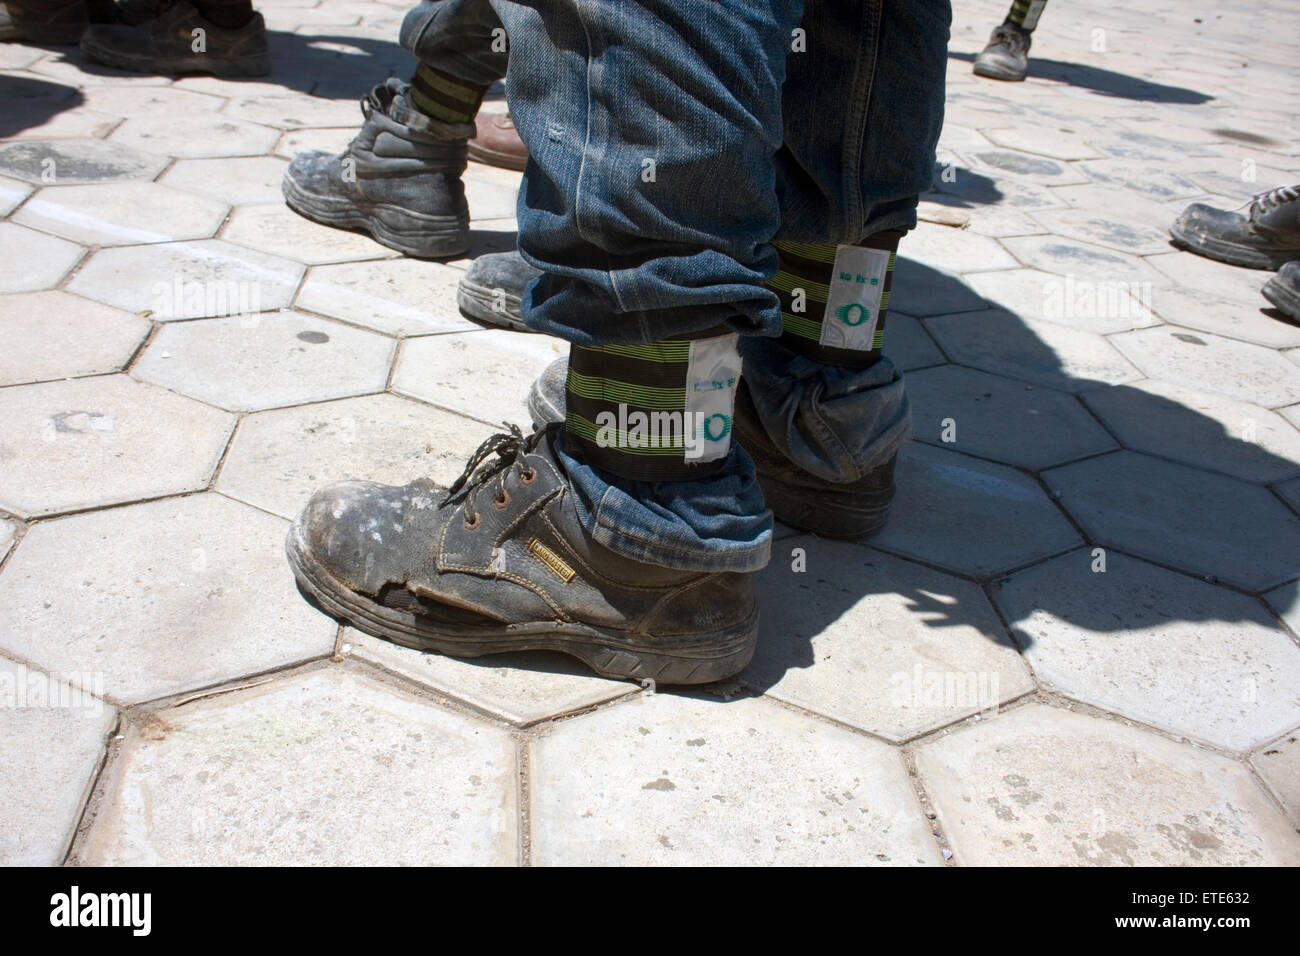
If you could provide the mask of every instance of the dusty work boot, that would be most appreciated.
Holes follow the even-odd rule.
[[[476,258],[458,284],[457,301],[460,308],[467,316],[486,322],[521,331],[528,331],[521,318],[521,299],[528,283],[541,272],[527,263],[517,251],[486,254]]]
[[[374,88],[361,103],[365,124],[342,155],[310,150],[295,156],[282,179],[282,192],[289,207],[302,216],[327,226],[363,229],[384,245],[410,255],[427,259],[463,254],[469,243],[469,212],[461,176],[467,164],[465,144],[475,129],[470,123],[449,123],[431,118],[414,109],[406,100],[408,85],[392,77]]]
[[[820,478],[794,464],[769,437],[756,412],[743,376],[737,389],[732,434],[753,460],[765,501],[777,519],[793,527],[829,538],[857,540],[881,531],[886,522],[895,492],[894,477],[895,456],[852,483],[833,483]],[[567,374],[567,359],[560,359],[548,365],[529,390],[528,407],[535,427],[564,420],[566,411],[565,386]]]
[[[1263,296],[1277,308],[1292,319],[1300,321],[1300,260],[1285,263],[1276,275],[1265,284],[1262,290]]]
[[[1023,81],[1027,72],[1028,54],[1032,41],[1032,34],[1010,23],[1004,23],[995,28],[988,43],[976,59],[973,66],[973,73],[984,77],[1008,81]]]
[[[86,0],[5,0],[0,6],[0,41],[10,41],[57,45],[74,45],[79,42],[88,25]]]
[[[193,5],[183,0],[162,0],[152,17],[139,23],[92,24],[81,37],[81,49],[88,58],[111,67],[139,73],[164,74],[204,73],[227,77],[256,77],[270,74],[271,58],[263,18],[258,12],[243,26],[236,28],[221,27],[205,18]]]
[[[468,154],[470,159],[483,164],[520,171],[525,168],[528,158],[528,152],[517,132],[510,113],[493,113],[479,112],[476,117],[476,135],[468,144]]]
[[[1229,264],[1256,269],[1278,269],[1290,260],[1300,259],[1300,185],[1281,187],[1252,197],[1247,214],[1222,210],[1198,202],[1188,206],[1169,229],[1175,244],[1190,251]]]
[[[751,659],[757,636],[757,609],[750,575],[673,570],[624,558],[591,540],[578,516],[569,479],[552,446],[561,428],[555,425],[526,436],[512,426],[511,433],[489,437],[472,457],[461,477],[445,495],[426,478],[398,488],[358,481],[337,483],[316,493],[291,528],[285,547],[301,590],[325,612],[372,635],[402,645],[462,657],[526,650],[557,650],[579,658],[604,677],[650,679],[666,684],[702,684],[737,674]]]

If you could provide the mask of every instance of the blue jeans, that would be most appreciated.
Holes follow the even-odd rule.
[[[501,63],[465,37],[502,25],[509,35],[508,94],[513,120],[531,156],[518,198],[519,249],[543,273],[523,299],[525,323],[578,344],[645,343],[724,326],[743,334],[744,375],[767,432],[798,466],[832,480],[851,481],[891,457],[909,436],[902,378],[887,360],[861,372],[801,360],[777,343],[781,322],[777,297],[762,284],[777,271],[774,239],[819,243],[853,242],[878,232],[912,229],[918,193],[929,187],[942,118],[950,5],[944,0],[489,0],[444,0],[419,4],[404,21],[401,41],[421,59],[475,82],[490,82]],[[764,566],[770,554],[771,523],[748,456],[736,446],[717,476],[690,482],[632,482],[600,472],[563,453],[586,527],[602,544],[630,557],[681,569],[750,571]]]

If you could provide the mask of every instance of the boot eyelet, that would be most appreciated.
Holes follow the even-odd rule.
[[[468,531],[473,531],[480,525],[480,517],[476,512],[472,517],[466,516],[463,522],[463,527]]]
[[[508,505],[510,500],[508,493],[503,490],[500,496],[493,498],[493,504],[496,509],[501,510],[505,509]]]
[[[530,485],[537,479],[537,469],[530,467],[521,474],[520,481],[522,485]]]

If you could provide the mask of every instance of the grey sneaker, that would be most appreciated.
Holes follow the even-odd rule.
[[[896,456],[864,474],[857,482],[839,484],[820,479],[794,464],[769,437],[753,405],[743,376],[736,393],[732,435],[753,459],[767,506],[782,523],[829,538],[858,540],[879,532],[886,524],[895,491],[894,474]],[[565,420],[565,382],[567,375],[567,359],[559,359],[547,366],[530,390],[527,404],[535,426]]]
[[[0,4],[0,41],[30,42],[57,45],[74,45],[78,43],[88,24],[86,0],[8,0]]]
[[[406,103],[407,84],[392,78],[374,88],[361,103],[365,124],[342,155],[312,151],[296,154],[282,178],[282,192],[289,207],[304,217],[331,227],[364,229],[382,244],[411,256],[429,259],[463,254],[469,243],[469,212],[461,176],[467,165],[466,143],[475,130],[473,124],[449,124],[425,116]]]
[[[614,678],[653,679],[662,684],[699,684],[734,676],[748,664],[756,644],[758,615],[750,574],[676,571],[627,559],[592,541],[579,520],[567,476],[552,448],[554,427],[525,436],[514,427],[485,441],[446,496],[426,478],[398,488],[365,482],[340,482],[316,493],[291,528],[285,548],[302,592],[325,612],[371,635],[403,645],[463,657],[527,650],[557,650],[582,659],[599,674]]]
[[[1262,290],[1263,296],[1278,309],[1291,318],[1300,321],[1300,261],[1292,261],[1283,265],[1277,274],[1266,283]]]
[[[1188,206],[1169,229],[1176,245],[1212,259],[1247,268],[1280,269],[1286,262],[1300,258],[1300,185],[1286,186],[1259,194],[1252,198],[1247,214],[1219,209],[1198,202]]]
[[[986,46],[974,61],[973,72],[984,77],[1008,81],[1022,81],[1026,75],[1028,63],[1027,55],[1032,42],[1032,35],[1012,24],[1004,23],[994,29]]]
[[[528,264],[516,250],[511,252],[486,254],[476,258],[458,284],[457,301],[460,308],[466,315],[479,320],[517,330],[528,331],[521,318],[521,299],[528,283],[541,272]]]
[[[246,25],[233,29],[223,28],[209,21],[191,4],[182,0],[162,0],[153,16],[139,23],[90,24],[81,38],[81,49],[88,58],[111,67],[139,73],[163,74],[204,73],[227,77],[255,77],[270,74],[271,62],[264,21],[260,13],[255,13]]]

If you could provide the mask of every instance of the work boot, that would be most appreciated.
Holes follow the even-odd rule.
[[[1170,229],[1175,245],[1228,264],[1257,269],[1278,269],[1289,261],[1300,258],[1300,185],[1282,187],[1256,195],[1251,199],[1247,214],[1219,209],[1200,203],[1193,203],[1185,209]]]
[[[541,429],[526,437],[512,425],[510,434],[495,435],[483,443],[445,496],[428,478],[398,487],[355,481],[334,484],[316,493],[292,526],[286,544],[288,558],[304,594],[327,613],[383,640],[460,657],[529,650],[557,650],[579,658],[604,677],[654,680],[663,684],[700,684],[732,676],[747,666],[757,638],[757,608],[750,575],[673,570],[624,558],[592,540],[579,520],[569,479],[552,446],[561,426]]]
[[[1277,308],[1292,319],[1300,321],[1300,261],[1292,261],[1283,265],[1277,274],[1266,283],[1262,290],[1263,296]]]
[[[988,43],[974,62],[973,73],[984,77],[1008,81],[1023,81],[1027,72],[1028,54],[1032,41],[1031,33],[1009,23],[1004,23],[995,28]]]
[[[895,456],[852,483],[833,483],[813,475],[792,462],[769,437],[758,416],[743,376],[738,386],[731,433],[753,460],[765,501],[777,519],[790,526],[825,537],[852,540],[867,537],[881,530],[886,522],[895,492],[894,479]],[[535,427],[564,420],[566,411],[565,386],[567,375],[567,359],[559,359],[549,364],[534,383],[528,397],[528,407]]]
[[[7,0],[0,4],[0,41],[10,41],[57,45],[76,45],[88,26],[86,0]]]
[[[528,283],[541,272],[527,263],[517,251],[485,254],[475,259],[458,284],[457,301],[460,308],[467,316],[486,322],[521,331],[528,331],[521,318],[521,299]]]
[[[270,74],[271,60],[263,17],[257,12],[245,26],[232,29],[221,27],[208,20],[191,4],[182,0],[162,0],[153,16],[140,23],[91,24],[81,39],[81,50],[90,59],[111,67],[139,73],[163,74],[204,73],[227,77],[255,77]]]
[[[528,158],[528,152],[517,132],[510,113],[493,113],[479,112],[476,117],[476,136],[468,143],[468,154],[470,159],[480,163],[507,169],[521,171],[525,168]]]
[[[312,151],[296,154],[282,178],[282,192],[290,209],[323,225],[366,230],[380,243],[409,255],[425,259],[461,255],[469,245],[469,211],[460,177],[466,166],[466,142],[475,129],[470,123],[447,123],[425,116],[406,102],[407,84],[392,77],[376,87],[360,103],[366,122],[342,155]]]

